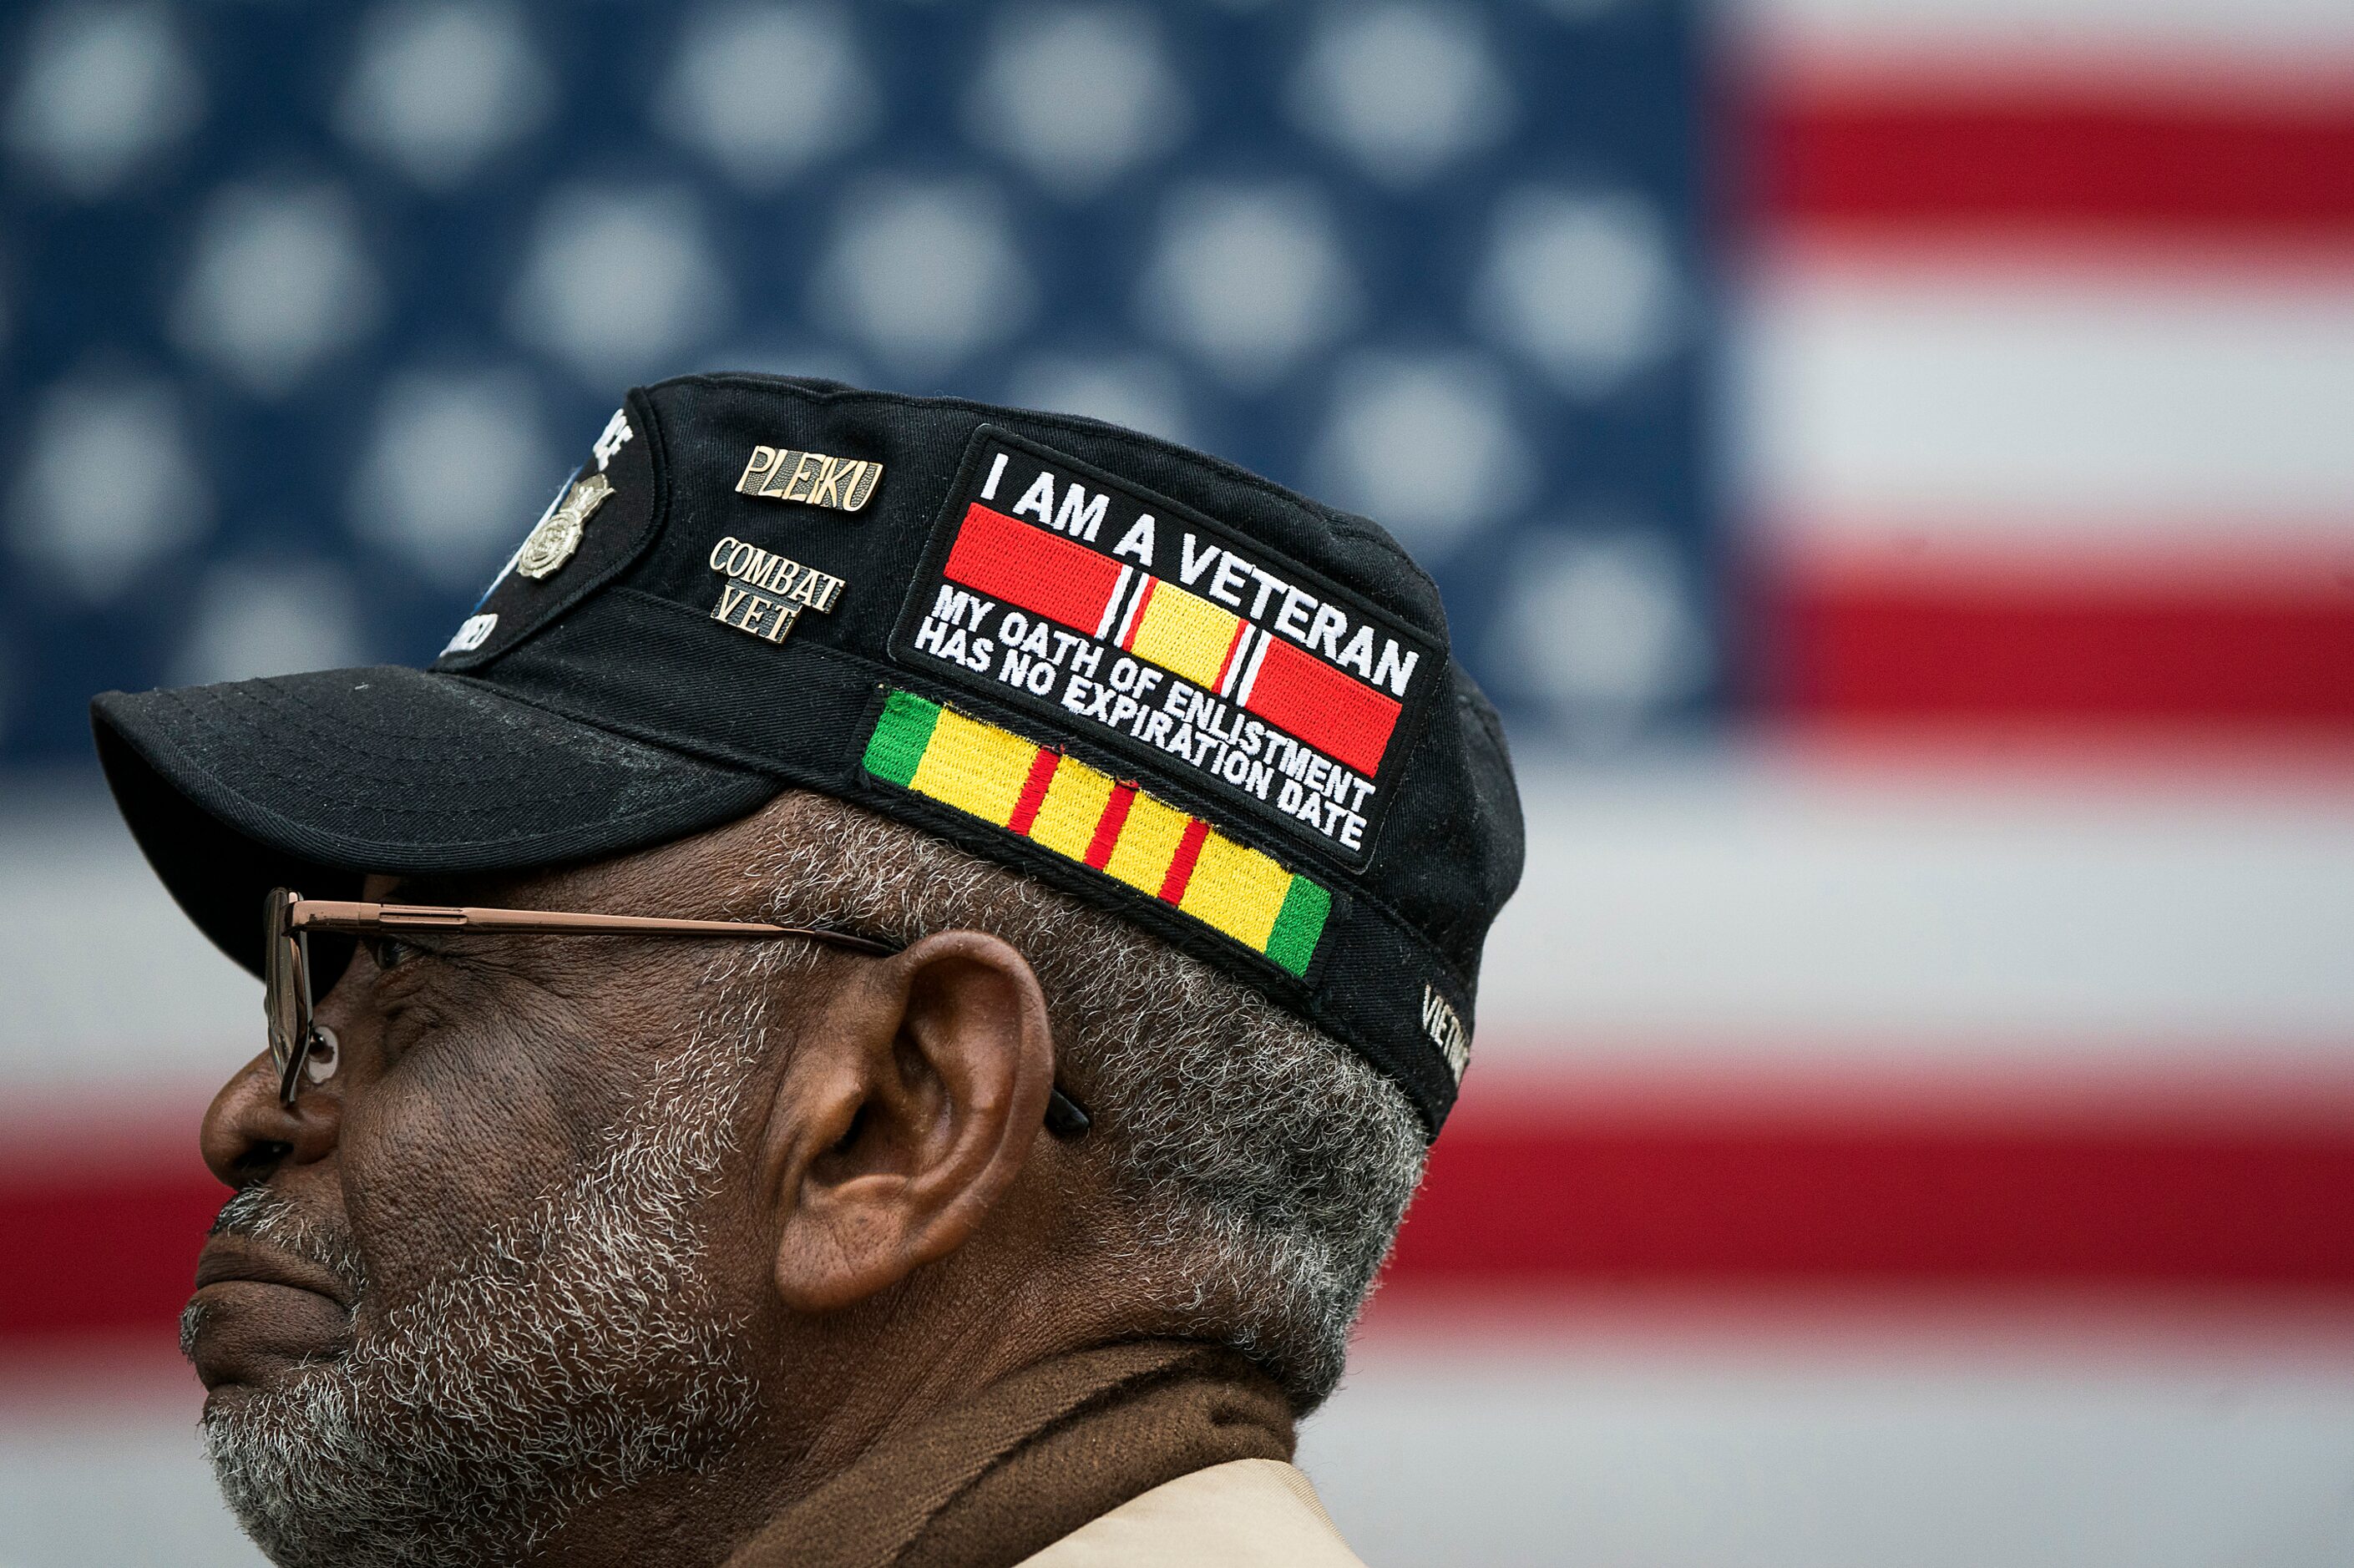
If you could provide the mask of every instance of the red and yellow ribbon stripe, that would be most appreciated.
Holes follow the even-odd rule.
[[[1377,777],[1403,708],[1398,700],[1186,588],[1108,557],[1078,543],[975,503],[970,505],[943,570],[948,579],[1081,632],[1102,638],[1241,706],[1368,777]]]
[[[892,692],[866,747],[863,764],[870,774],[994,824],[1165,902],[1296,974],[1304,975],[1331,914],[1331,895],[1323,886],[1286,870],[1269,856],[1228,839],[1206,823],[1067,756],[912,694]]]

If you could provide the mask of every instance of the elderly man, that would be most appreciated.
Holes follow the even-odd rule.
[[[203,1124],[204,1156],[233,1192],[202,1255],[183,1340],[208,1391],[203,1436],[230,1506],[278,1563],[1311,1564],[1355,1562],[1292,1467],[1293,1423],[1321,1402],[1463,1072],[1479,947],[1522,863],[1518,803],[1495,714],[1450,656],[1435,588],[1383,532],[1201,455],[1097,422],[769,377],[714,376],[635,391],[430,671],[377,667],[98,699],[101,758],[133,832],[186,912],[264,980],[270,1049],[228,1081]]]

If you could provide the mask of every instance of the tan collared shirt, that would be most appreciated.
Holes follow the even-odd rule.
[[[1364,1568],[1329,1518],[1307,1476],[1291,1465],[1274,1459],[1246,1458],[1214,1465],[1160,1485],[1100,1516],[1024,1561],[1019,1568]]]

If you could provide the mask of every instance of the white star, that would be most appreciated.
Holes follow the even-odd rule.
[[[1474,284],[1471,311],[1475,323],[1493,340],[1524,353],[1568,391],[1595,396],[1672,350],[1682,331],[1683,296],[1665,225],[1654,205],[1632,194],[1537,190],[1517,192],[1500,206],[1487,258]]]
[[[1017,333],[1034,307],[1035,294],[997,192],[972,182],[906,180],[863,188],[844,197],[835,232],[813,280],[812,307],[879,356],[908,374],[933,374]]]
[[[1369,174],[1392,185],[1411,185],[1500,138],[1510,123],[1511,98],[1476,14],[1458,5],[1385,0],[1378,4],[1330,6],[1324,13],[1290,87],[1289,106],[1303,127],[1355,158]]]
[[[172,332],[182,347],[212,361],[259,394],[281,396],[328,358],[359,341],[373,328],[380,309],[380,283],[362,251],[355,212],[346,194],[338,186],[257,185],[226,187],[210,199],[198,227],[193,263],[172,312]]]
[[[557,356],[599,389],[685,368],[679,360],[724,323],[730,308],[725,278],[711,256],[700,209],[684,191],[576,186],[554,192],[542,207],[528,259],[510,300],[508,323],[517,338]]]
[[[336,127],[346,139],[398,165],[420,185],[441,190],[461,184],[498,151],[522,139],[546,121],[553,95],[548,74],[531,45],[520,18],[508,5],[457,0],[395,0],[370,12],[363,26],[355,67],[336,106]]]
[[[1238,387],[1263,387],[1292,369],[1306,355],[1332,342],[1354,319],[1360,307],[1358,290],[1347,269],[1333,222],[1317,193],[1304,185],[1194,185],[1174,192],[1163,207],[1156,245],[1141,282],[1140,308],[1148,322]]]
[[[430,579],[446,586],[476,585],[530,524],[560,477],[562,465],[545,440],[537,403],[528,381],[512,369],[405,373],[391,377],[383,391],[370,440],[348,500],[355,535],[394,552]]]
[[[1329,499],[1384,524],[1416,555],[1434,555],[1452,546],[1474,528],[1508,514],[1527,499],[1536,467],[1512,417],[1503,379],[1485,359],[1460,352],[1415,355],[1366,351],[1341,366],[1333,411],[1310,458],[1311,469]]]
[[[1187,106],[1179,83],[1167,65],[1150,15],[1130,5],[1060,5],[1050,7],[1018,7],[1001,13],[990,51],[969,92],[964,111],[973,137],[1015,159],[1044,187],[1066,199],[1092,196],[1130,168],[1175,146],[1186,129]]]
[[[1173,367],[1150,356],[1105,352],[1038,355],[1013,370],[1005,393],[1006,400],[1019,406],[1086,416],[1180,442],[1188,442],[1190,426],[1182,381]]]
[[[207,683],[348,666],[365,660],[356,597],[346,573],[326,563],[227,563],[211,568],[196,587],[189,626],[167,678],[175,684]]]
[[[850,147],[867,135],[880,120],[880,98],[859,50],[848,16],[835,5],[722,5],[705,7],[691,19],[653,107],[654,121],[672,138],[707,153],[738,184],[755,190],[773,189],[810,164]]]
[[[1609,519],[1583,519],[1568,531],[1547,530],[1531,536],[1513,562],[1504,599],[1490,634],[1489,652],[1508,683],[1549,704],[1571,736],[1588,743],[1617,744],[1661,706],[1701,690],[1710,673],[1711,659],[1706,632],[1681,562],[1659,533]]]
[[[55,185],[85,200],[103,195],[151,156],[186,134],[203,112],[202,80],[163,6],[143,4],[50,5],[27,32],[22,75],[6,117],[6,140],[14,152]]]
[[[16,473],[10,507],[10,541],[20,556],[91,601],[113,598],[143,568],[201,535],[210,520],[211,498],[187,435],[178,398],[161,379],[88,367],[45,392],[34,409],[27,449]]]

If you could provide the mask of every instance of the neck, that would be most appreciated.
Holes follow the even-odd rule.
[[[930,1568],[1011,1568],[1090,1520],[1159,1486],[1204,1467],[1242,1458],[1283,1459],[1291,1453],[1291,1410],[1280,1389],[1233,1351],[1183,1340],[1138,1339],[1052,1358],[1024,1370],[909,1432],[885,1439],[812,1493],[783,1510],[728,1560],[726,1568],[858,1568],[881,1561]]]
[[[702,1468],[652,1477],[576,1510],[543,1543],[531,1561],[562,1568],[616,1568],[652,1562],[695,1568],[724,1563],[738,1542],[869,1456],[1026,1370],[1135,1331],[1104,1313],[1073,1313],[1069,1302],[1104,1300],[1112,1293],[1039,1273],[1017,1287],[990,1292],[971,1280],[938,1280],[930,1289],[906,1288],[855,1312],[776,1326],[775,1340],[794,1345],[798,1353],[775,1358],[762,1381],[764,1416],[754,1433]],[[960,1310],[936,1310],[952,1300]]]

